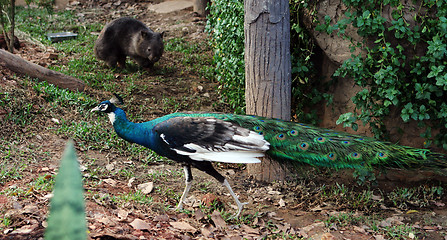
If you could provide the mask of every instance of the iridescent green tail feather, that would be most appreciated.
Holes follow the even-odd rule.
[[[208,114],[220,119],[236,123],[243,127],[254,131],[264,136],[266,140],[270,142],[270,150],[266,153],[279,161],[308,164],[317,167],[326,167],[338,169],[346,168],[361,169],[383,168],[428,169],[447,169],[447,156],[442,154],[432,152],[426,149],[419,149],[378,141],[376,139],[348,134],[343,132],[339,132],[326,129],[318,128],[298,123],[252,116],[225,114]]]

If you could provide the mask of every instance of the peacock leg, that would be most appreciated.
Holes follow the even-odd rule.
[[[248,204],[248,202],[241,203],[238,199],[238,198],[233,191],[230,185],[226,179],[225,179],[223,183],[224,187],[225,185],[229,191],[231,195],[235,200],[236,203],[238,207],[238,210],[236,214],[231,217],[232,218],[237,218],[240,214],[242,210],[244,205]]]
[[[181,210],[183,206],[183,203],[187,196],[189,192],[192,185],[192,181],[193,179],[190,165],[184,165],[185,179],[185,181],[186,185],[180,200],[176,208],[176,210]]]
[[[228,189],[231,195],[235,200],[236,203],[238,207],[238,210],[236,214],[230,218],[237,218],[240,214],[242,210],[244,205],[249,204],[247,203],[241,203],[238,199],[225,177],[215,170],[211,163],[211,162],[204,161],[202,162],[197,163],[199,164],[195,164],[195,162],[192,163],[194,167],[198,168],[199,170],[203,171],[212,176],[222,184]]]

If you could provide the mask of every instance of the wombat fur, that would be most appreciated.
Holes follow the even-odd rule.
[[[104,27],[95,43],[94,50],[97,59],[104,60],[108,66],[113,67],[118,63],[118,67],[124,67],[125,65],[126,56],[128,56],[135,60],[139,65],[145,68],[154,66],[152,65],[159,60],[163,53],[164,48],[163,41],[163,33],[158,33],[154,32],[143,23],[135,19],[127,17],[123,17],[112,21]]]

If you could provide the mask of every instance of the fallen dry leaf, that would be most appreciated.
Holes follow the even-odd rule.
[[[310,209],[310,211],[314,212],[318,212],[323,210],[323,208],[319,205],[315,207]]]
[[[169,220],[169,216],[165,214],[163,215],[159,215],[154,218],[153,221],[160,222],[168,222]]]
[[[141,192],[145,194],[149,194],[153,189],[153,182],[146,182],[148,183],[139,184],[137,187]]]
[[[210,227],[208,228],[201,228],[200,230],[203,236],[207,237],[207,238],[211,237],[212,233],[212,229],[209,229],[213,227]]]
[[[23,213],[29,213],[33,214],[38,212],[39,210],[38,206],[36,205],[32,205],[32,204],[30,205],[26,205],[23,210]]]
[[[307,232],[308,233],[312,230],[316,228],[321,228],[322,231],[325,226],[325,223],[323,222],[316,222],[318,223],[314,223],[301,228],[300,231],[300,232],[303,237],[307,236]]]
[[[130,224],[134,229],[141,230],[146,230],[151,229],[151,226],[147,223],[144,221],[140,219],[135,219],[135,220],[130,223]]]
[[[436,226],[423,226],[422,229],[428,231],[434,231],[438,230],[438,227]]]
[[[118,181],[116,181],[112,179],[108,178],[109,179],[104,179],[103,181],[108,184],[112,186],[115,186],[117,182]]]
[[[383,235],[376,235],[374,236],[375,240],[386,240]]]
[[[132,187],[133,182],[137,179],[135,177],[131,177],[133,178],[130,178],[127,185],[128,187]]]
[[[273,190],[267,192],[269,193],[267,194],[272,195],[280,195],[281,193],[281,192]]]
[[[139,238],[130,234],[122,234],[104,233],[92,233],[88,235],[93,239],[107,239],[132,240],[139,240]]]
[[[223,204],[221,200],[215,194],[211,193],[207,193],[202,197],[202,201],[205,205],[209,207],[213,205],[216,206],[223,206]]]
[[[220,229],[227,228],[227,224],[226,223],[219,212],[216,210],[215,209],[211,216],[211,218],[216,226],[216,227]]]
[[[253,234],[260,235],[259,229],[254,229],[246,225],[242,225],[241,228],[241,230],[249,234]]]
[[[102,223],[107,226],[114,226],[115,224],[114,222],[107,217],[103,217],[101,218],[96,220],[101,223]]]
[[[25,225],[20,228],[16,229],[11,233],[13,234],[27,234],[33,231],[38,225],[37,224],[35,225]]]
[[[115,167],[113,163],[110,163],[106,165],[106,169],[109,171],[112,171]]]
[[[366,230],[364,228],[356,226],[353,227],[354,231],[361,233],[366,233]]]
[[[330,233],[327,232],[323,234],[321,238],[321,240],[334,240],[336,239],[335,236]]]
[[[416,210],[409,210],[405,213],[408,214],[417,213],[420,211]]]
[[[170,222],[170,225],[174,227],[174,228],[179,230],[193,233],[197,231],[197,229],[193,227],[188,223],[184,222]]]
[[[128,216],[129,212],[123,209],[119,209],[117,213],[118,219],[120,221],[126,221],[126,220]]]
[[[285,207],[286,205],[285,201],[284,201],[282,197],[279,201],[279,207]]]
[[[195,219],[199,221],[205,218],[205,214],[200,210],[202,209],[197,209],[194,213],[194,215]]]

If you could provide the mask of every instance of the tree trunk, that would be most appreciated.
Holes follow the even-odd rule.
[[[206,10],[207,4],[211,1],[207,0],[194,0],[193,7],[193,11],[197,13],[198,15],[202,17],[206,17],[206,15],[210,12]]]
[[[11,20],[10,25],[9,46],[9,50],[12,54],[14,51],[14,45],[15,37],[14,39],[15,21],[15,0],[11,0],[10,3],[10,18]]]
[[[290,120],[291,116],[290,110],[291,106],[291,70],[290,47],[290,19],[289,4],[288,0],[244,0],[244,7],[245,11],[244,28],[245,34],[246,96],[247,114]],[[252,164],[248,166],[248,172],[257,179],[266,181],[281,180],[285,179],[285,170],[276,162],[272,161],[268,158],[264,158],[261,164]]]
[[[44,80],[56,86],[74,91],[84,91],[85,84],[80,80],[74,77],[62,74],[62,73],[48,69],[33,63],[27,61],[16,55],[10,53],[1,49],[0,50],[0,66],[3,66],[17,73],[26,74],[32,77],[39,78],[40,80]]]

